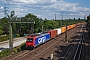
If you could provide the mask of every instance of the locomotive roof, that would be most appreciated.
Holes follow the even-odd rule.
[[[37,34],[38,33],[34,34],[29,35],[33,37],[35,36],[39,36],[46,35],[48,33],[43,33]]]
[[[32,34],[29,36],[38,36],[42,34],[40,34]]]

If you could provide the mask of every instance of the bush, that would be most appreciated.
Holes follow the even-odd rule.
[[[21,45],[14,48],[13,49],[13,53],[16,53],[22,51],[20,50],[25,50],[25,43],[22,43]],[[0,53],[0,58],[2,58],[6,56],[10,55],[10,50],[8,49],[6,49],[1,52]]]
[[[21,51],[21,50],[20,46],[13,48],[13,52],[16,53]]]
[[[26,46],[25,42],[24,44],[23,42],[20,46],[21,50],[25,50]]]
[[[22,43],[21,45],[14,48],[13,51],[15,53],[22,51],[20,50],[25,50],[25,45],[26,47],[25,43]]]
[[[8,40],[8,39],[7,35],[1,35],[0,38],[0,42]]]
[[[0,58],[7,56],[10,54],[10,50],[8,49],[6,49],[0,52]]]
[[[16,34],[16,37],[20,37],[20,34]]]

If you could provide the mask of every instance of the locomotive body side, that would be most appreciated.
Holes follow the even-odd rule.
[[[34,48],[35,47],[43,43],[44,43],[50,39],[50,34],[48,33],[44,33],[46,34],[42,34],[38,36],[28,36],[26,42],[26,47]]]
[[[35,39],[34,43],[34,47],[35,47],[43,43],[44,43],[50,39],[50,34],[48,33],[44,33],[46,34],[43,34],[39,36],[37,36],[39,37]]]

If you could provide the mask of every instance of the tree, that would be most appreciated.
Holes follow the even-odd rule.
[[[21,29],[22,33],[21,31],[22,36],[24,34],[30,34],[34,32],[36,33],[41,31],[42,21],[44,21],[40,18],[36,18],[38,17],[33,14],[29,13],[20,19],[22,19],[22,21],[27,21],[28,20],[32,23],[26,24],[22,24],[24,23],[20,24]]]
[[[3,33],[2,26],[0,26],[0,35]]]
[[[9,28],[8,21],[6,18],[2,18],[1,20],[0,18],[0,26],[2,27],[3,33],[1,34],[8,34],[9,29],[8,26]]]
[[[88,16],[87,17],[87,22],[89,22],[90,20],[90,15]]]
[[[87,15],[87,20],[86,23],[87,21],[87,26],[90,27],[90,15],[88,17]]]
[[[48,20],[46,18],[43,20]]]
[[[80,21],[80,18],[77,19]]]
[[[15,13],[14,11],[11,11],[10,15],[7,15],[9,19],[12,19],[14,17]]]
[[[49,30],[52,29],[57,28],[59,26],[58,22],[57,22],[54,20],[44,20],[44,22],[43,22],[46,27],[43,27]]]

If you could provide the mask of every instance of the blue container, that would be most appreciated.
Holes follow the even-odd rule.
[[[39,37],[35,39],[35,45],[33,46],[36,46],[45,42],[49,40],[50,38],[50,34],[48,33],[44,34],[39,35],[41,36],[37,36]]]

